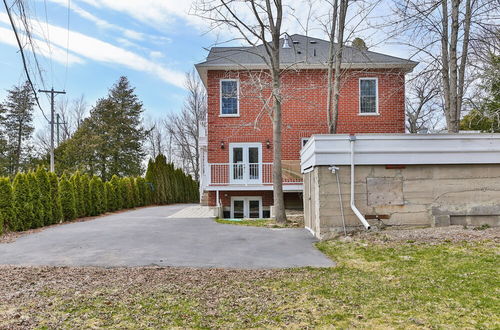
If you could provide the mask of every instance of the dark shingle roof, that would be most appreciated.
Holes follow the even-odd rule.
[[[302,35],[295,34],[289,37],[290,48],[282,48],[284,40],[281,38],[280,60],[283,65],[287,65],[322,66],[326,64],[330,45],[328,41]],[[200,63],[195,66],[199,67],[240,66],[242,67],[264,65],[265,63],[261,57],[266,54],[263,45],[253,47],[212,47],[205,62]],[[351,64],[357,67],[363,66],[370,67],[378,66],[405,67],[411,69],[419,63],[417,62],[388,55],[360,49],[350,46],[345,46],[343,50],[342,59],[345,66]]]

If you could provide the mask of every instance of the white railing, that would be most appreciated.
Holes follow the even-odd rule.
[[[209,185],[256,184],[273,184],[273,163],[212,163],[208,165],[207,181]],[[301,175],[290,171],[283,170],[283,184],[301,184],[303,181]]]

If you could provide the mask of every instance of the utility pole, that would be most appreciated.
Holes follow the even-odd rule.
[[[56,133],[57,137],[57,147],[59,147],[60,143],[60,124],[61,126],[60,120],[60,116],[58,113],[56,116],[56,117],[57,135]]]
[[[55,107],[54,100],[55,94],[66,94],[66,92],[64,91],[55,91],[52,87],[51,90],[38,90],[38,92],[49,93],[51,94],[51,123],[50,121],[51,127],[51,136],[50,157],[50,171],[53,172],[55,171],[54,154],[54,125]]]

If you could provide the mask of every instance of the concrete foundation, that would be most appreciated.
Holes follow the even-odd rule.
[[[435,226],[464,225],[479,226],[483,225],[500,226],[500,164],[473,164],[455,165],[438,164],[434,165],[410,165],[387,168],[383,165],[360,165],[355,167],[355,205],[373,226]],[[313,232],[315,236],[321,239],[328,239],[344,231],[340,203],[341,198],[344,211],[346,231],[363,230],[360,222],[350,208],[350,166],[339,166],[338,172],[341,194],[339,195],[336,177],[327,166],[316,166],[309,172],[304,174],[304,210],[305,226]]]

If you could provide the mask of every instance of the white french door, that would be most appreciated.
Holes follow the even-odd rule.
[[[262,182],[262,143],[230,143],[230,163],[229,170],[230,182],[236,184],[256,184]]]
[[[233,196],[231,199],[231,218],[235,219],[252,218],[262,218],[262,197],[258,196],[247,197]]]

